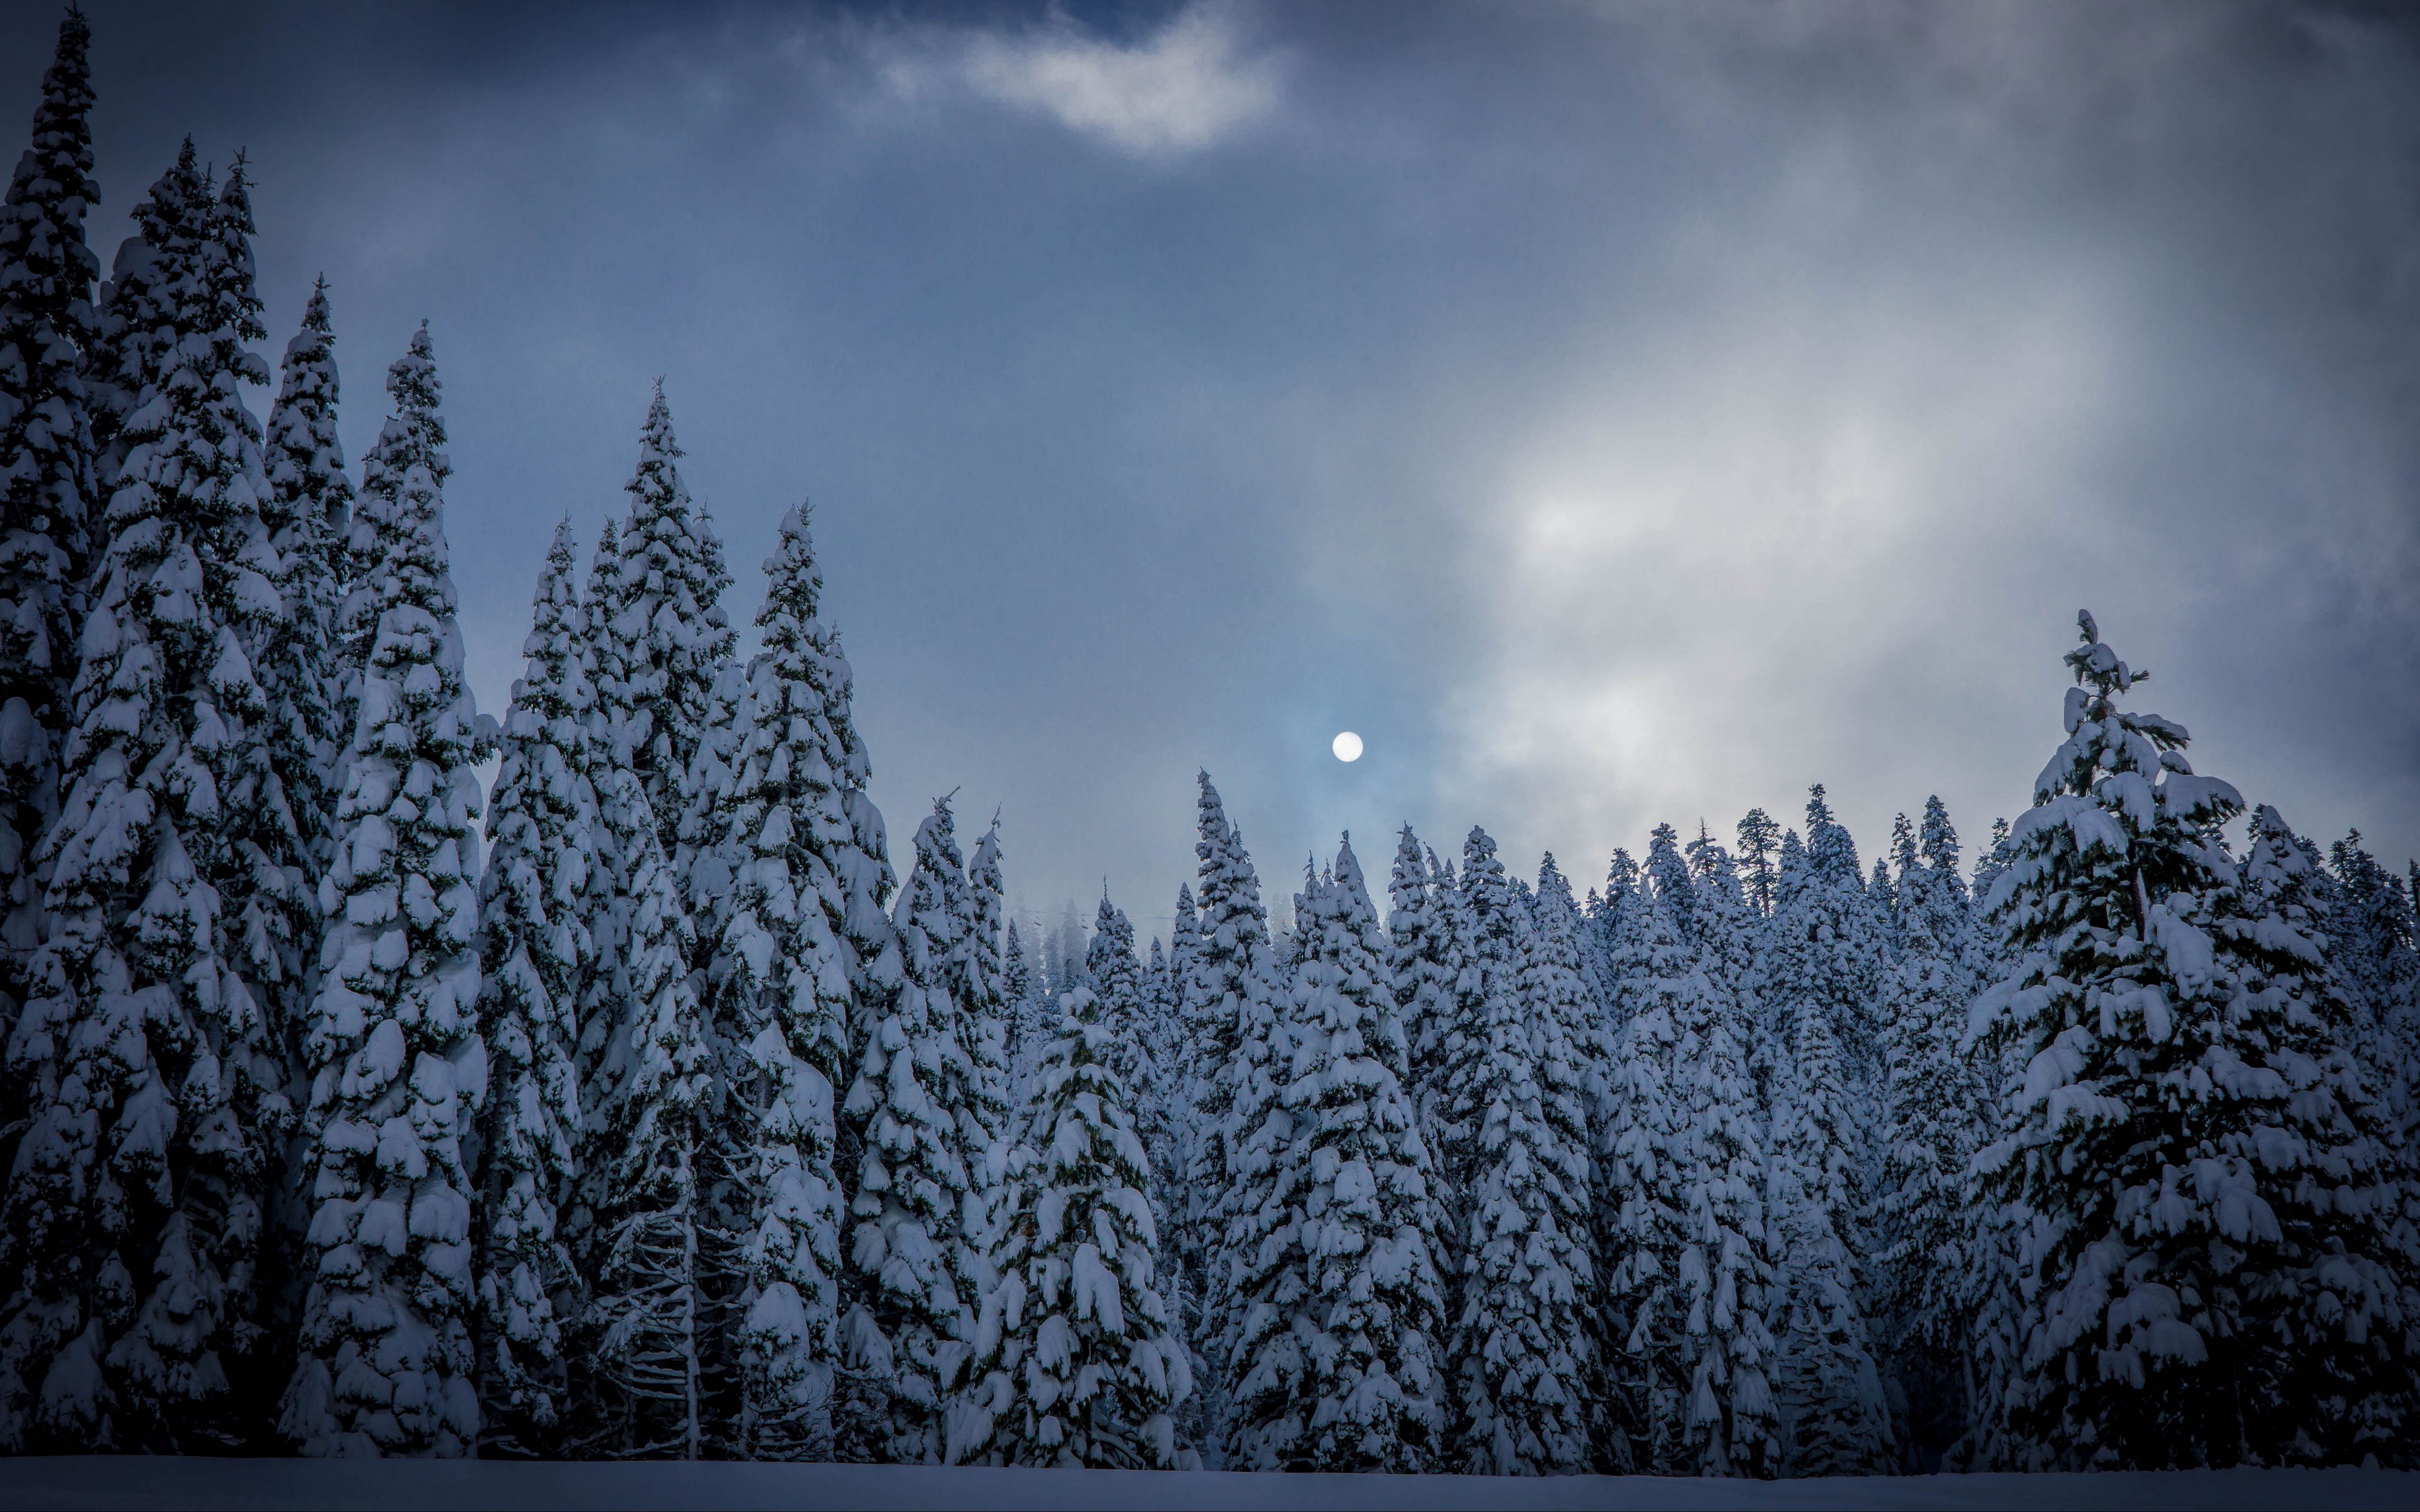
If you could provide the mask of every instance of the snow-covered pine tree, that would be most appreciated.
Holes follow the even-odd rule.
[[[852,749],[845,724],[847,670],[819,616],[822,581],[803,509],[785,515],[757,622],[762,648],[748,665],[745,692],[732,697],[741,723],[730,737],[729,774],[716,816],[720,836],[691,836],[700,853],[725,856],[730,887],[710,970],[713,1037],[725,1057],[721,1119],[708,1137],[729,1233],[714,1236],[734,1335],[721,1344],[734,1371],[729,1452],[747,1458],[824,1458],[831,1454],[844,1227],[837,1092],[849,1072],[848,1023],[856,1011],[854,942],[844,874],[856,861],[848,801]]]
[[[1685,1223],[1692,1152],[1684,1149],[1675,1097],[1677,1019],[1703,1015],[1682,1001],[1710,992],[1668,912],[1643,896],[1620,915],[1608,954],[1621,1026],[1616,1035],[1608,1078],[1606,1140],[1596,1165],[1597,1256],[1610,1305],[1606,1373],[1611,1462],[1637,1473],[1684,1474],[1697,1469],[1688,1432],[1693,1346],[1689,1328],[1692,1295],[1683,1268],[1694,1237]]]
[[[681,456],[659,380],[642,429],[638,465],[626,489],[632,501],[618,541],[619,563],[609,619],[627,683],[629,755],[657,814],[666,854],[679,868],[686,859],[677,828],[684,808],[681,787],[712,717],[712,694],[719,668],[730,656],[735,640],[720,600],[730,582],[719,541],[702,512],[693,511],[676,465]]]
[[[345,544],[345,591],[336,616],[336,660],[345,680],[340,711],[349,726],[361,669],[368,663],[385,602],[379,566],[396,552],[409,550],[402,493],[413,468],[425,469],[440,490],[452,471],[426,321],[412,336],[405,359],[390,367],[387,385],[395,408],[362,461],[362,477]]]
[[[1996,966],[2006,964],[2002,959],[2004,943],[1997,929],[1981,929],[1984,901],[1993,895],[1999,880],[2013,857],[2009,824],[2004,817],[1994,817],[1991,830],[1991,842],[1978,856],[1969,891],[1975,908],[1986,955]]]
[[[61,748],[74,717],[73,688],[87,571],[100,544],[104,500],[96,472],[89,396],[84,370],[96,340],[93,291],[98,264],[85,240],[85,217],[99,199],[86,117],[93,102],[87,63],[88,27],[82,12],[70,9],[60,24],[54,60],[44,75],[30,140],[0,205],[0,1046],[5,1046],[23,998],[24,975],[43,933],[38,853],[59,810]],[[0,1064],[0,1165],[8,1161],[25,1115],[15,1075]]]
[[[728,921],[735,873],[742,854],[731,848],[725,821],[741,740],[748,722],[745,706],[750,694],[750,665],[736,658],[718,663],[699,741],[683,780],[675,861],[693,922],[707,958],[697,964],[701,1001],[712,995],[706,979],[714,964],[711,959]]]
[[[1740,1038],[1740,1009],[1712,982],[1678,995],[1673,1001],[1675,1146],[1683,1155],[1680,1209],[1688,1242],[1678,1269],[1689,1303],[1684,1329],[1690,1374],[1684,1432],[1694,1472],[1703,1474],[1766,1475],[1776,1469],[1779,1449],[1769,1366],[1773,1354],[1769,1312],[1775,1253],[1761,1200],[1766,1166],[1758,1123],[1756,1089]]]
[[[1176,979],[1162,940],[1154,935],[1143,964],[1141,977],[1142,1020],[1139,1038],[1142,1054],[1131,1095],[1138,1136],[1142,1139],[1154,1181],[1155,1221],[1163,1233],[1169,1227],[1166,1210],[1158,1206],[1168,1174],[1178,1167],[1175,1091],[1169,1072],[1183,1055]],[[1173,1294],[1178,1267],[1163,1262],[1164,1290]]]
[[[589,725],[594,710],[568,517],[558,527],[535,596],[525,666],[504,722],[502,763],[489,802],[488,865],[480,880],[481,1022],[491,1056],[489,1097],[480,1116],[480,1209],[475,1228],[483,1453],[544,1458],[559,1448],[568,1397],[563,1335],[580,1288],[563,1233],[564,1206],[572,1194],[581,1103],[574,1067],[578,1010],[597,957],[586,925],[592,890],[607,883],[597,854],[599,826]]]
[[[1112,1068],[1132,1098],[1143,1059],[1146,1008],[1143,998],[1141,964],[1136,953],[1134,928],[1124,913],[1111,903],[1105,886],[1084,957],[1085,977],[1100,1003],[1102,1015],[1112,1035]]]
[[[1643,872],[1625,848],[1617,846],[1609,861],[1606,884],[1602,894],[1591,893],[1595,903],[1590,919],[1599,952],[1610,963],[1615,951],[1614,941],[1621,931],[1624,915],[1640,894]],[[1609,993],[1606,1006],[1617,1012],[1607,1028],[1619,1030],[1620,995]]]
[[[1389,880],[1389,910],[1384,964],[1393,1000],[1393,1014],[1405,1035],[1407,1068],[1403,1081],[1419,1115],[1423,1143],[1429,1147],[1433,1169],[1432,1198],[1439,1212],[1439,1247],[1435,1258],[1441,1275],[1450,1276],[1454,1253],[1449,1238],[1455,1213],[1451,1189],[1454,1175],[1443,1162],[1436,1139],[1448,1101],[1444,1074],[1456,1025],[1455,982],[1462,968],[1447,912],[1451,903],[1432,887],[1429,866],[1419,839],[1407,823],[1400,831]]]
[[[1671,913],[1684,941],[1695,942],[1698,933],[1695,917],[1696,892],[1691,868],[1682,853],[1676,828],[1668,822],[1657,824],[1652,830],[1648,856],[1642,870],[1649,884]]]
[[[1777,988],[1776,1005],[1790,1017],[1799,1004],[1808,1004],[1829,1015],[1852,1084],[1861,1082],[1869,1066],[1888,952],[1880,917],[1872,907],[1853,839],[1832,813],[1822,783],[1811,785],[1807,808],[1807,832],[1799,885],[1777,894],[1775,929],[1782,949],[1772,969]]]
[[[1032,1116],[1011,1159],[998,1285],[985,1300],[975,1336],[975,1386],[952,1413],[949,1458],[954,1462],[1131,1469],[1179,1469],[1172,1410],[1189,1395],[1192,1370],[1156,1281],[1156,1236],[1146,1193],[1152,1180],[1111,1058],[1113,1037],[1094,993],[1080,985],[1064,997],[1061,1030],[1040,1064]]]
[[[1969,1409],[1965,1379],[1971,1342],[1967,1303],[1973,1274],[1995,1262],[1975,1244],[1983,1223],[1967,1199],[1967,1168],[1987,1134],[1981,1117],[1993,1086],[1963,1048],[1966,1009],[1978,988],[1978,951],[1953,831],[1938,796],[1927,800],[1921,833],[1900,851],[1896,887],[1900,947],[1883,1026],[1883,1128],[1876,1169],[1872,1289],[1874,1320],[1905,1399],[1906,1427],[1917,1462],[1929,1467],[1966,1426]]]
[[[481,973],[476,945],[482,795],[474,768],[491,747],[469,691],[442,525],[441,482],[425,455],[413,455],[390,494],[364,495],[381,548],[361,583],[377,626],[362,678],[338,819],[339,842],[319,891],[329,925],[320,953],[321,983],[303,1044],[313,1074],[310,1110],[314,1211],[307,1242],[316,1264],[301,1329],[301,1357],[286,1395],[280,1428],[308,1454],[464,1455],[472,1452],[478,1427],[472,1324],[471,1181],[462,1148],[486,1094],[489,1063],[478,1016]],[[424,413],[433,423],[439,389],[424,326],[388,378],[398,410],[380,438],[380,455],[398,455],[391,440]]]
[[[48,933],[32,961],[8,1058],[31,1122],[17,1151],[1,1217],[0,1444],[171,1450],[242,1442],[257,1429],[230,1381],[245,1382],[261,1342],[257,1285],[269,1162],[291,1112],[268,1019],[294,967],[295,878],[276,825],[285,806],[257,732],[267,705],[249,654],[279,614],[272,551],[260,520],[260,432],[238,388],[266,376],[243,341],[258,337],[240,162],[219,202],[183,208],[194,235],[173,290],[172,328],[188,332],[132,415],[74,689],[75,722],[63,749],[61,811],[35,863],[47,876]]]
[[[1756,977],[1757,948],[1766,921],[1750,899],[1731,854],[1709,835],[1701,822],[1699,838],[1685,847],[1696,892],[1696,937],[1689,941],[1708,980],[1734,1004],[1739,1033],[1749,1038],[1765,1020],[1761,985]]]
[[[1522,934],[1523,955],[1515,982],[1536,1047],[1544,1113],[1563,1146],[1581,1154],[1589,1175],[1571,1190],[1575,1205],[1561,1220],[1585,1250],[1593,1276],[1597,1255],[1594,1159],[1608,1138],[1610,1033],[1601,1003],[1590,991],[1580,938],[1586,928],[1568,884],[1549,852],[1543,859],[1536,889],[1528,902],[1528,926]],[[1591,1316],[1591,1366],[1601,1372],[1611,1339],[1606,1318]],[[1612,1443],[1603,1402],[1593,1402],[1590,1440],[1602,1451]],[[1621,1459],[1599,1452],[1598,1468],[1619,1469]]]
[[[991,984],[997,974],[996,920],[1001,905],[1000,846],[996,823],[978,844],[975,860],[985,874],[976,876],[960,857],[948,799],[943,798],[926,823],[931,834],[919,841],[920,866],[928,848],[935,858],[930,870],[939,877],[946,930],[927,935],[931,941],[949,940],[942,964],[950,1012],[945,1041],[954,1053],[939,1098],[954,1120],[956,1153],[967,1182],[951,1233],[951,1259],[962,1305],[958,1342],[970,1341],[977,1311],[995,1280],[992,1252],[1012,1132],[1001,1046],[1003,1036]],[[969,1354],[960,1349],[944,1375],[944,1394],[964,1383]],[[903,950],[913,942],[902,934]]]
[[[1588,1223],[1590,1165],[1584,1133],[1558,1105],[1569,1096],[1569,1047],[1549,1018],[1530,1012],[1519,980],[1526,950],[1527,912],[1496,856],[1495,841],[1475,826],[1466,843],[1461,889],[1471,919],[1471,953],[1466,975],[1473,978],[1483,1013],[1453,1072],[1452,1123],[1470,1132],[1471,1173],[1452,1361],[1461,1373],[1453,1462],[1474,1473],[1573,1473],[1591,1469],[1594,1449],[1588,1389],[1595,1378],[1591,1329],[1582,1298],[1594,1291]]]
[[[861,1161],[854,1186],[843,1347],[856,1369],[841,1448],[844,1458],[914,1464],[940,1458],[947,1397],[965,1364],[970,1304],[960,1260],[964,1204],[970,1188],[953,1097],[971,1077],[952,991],[949,957],[958,944],[946,872],[959,863],[941,804],[916,832],[916,862],[894,907],[893,925],[902,971],[900,985],[881,1000],[861,1000],[852,1042],[858,1060],[843,1115],[857,1132]]]
[[[2243,808],[2232,786],[2191,772],[2183,727],[2118,705],[2144,675],[2117,657],[2085,612],[2065,711],[2066,739],[2036,781],[2036,804],[2010,828],[2009,865],[1985,903],[2018,952],[2017,968],[1974,1004],[1969,1031],[2012,1045],[2025,1068],[2006,1092],[2007,1133],[1976,1162],[1987,1196],[2010,1207],[2019,1271],[2003,1283],[2023,1350],[2011,1373],[1988,1384],[1984,1458],[2013,1464],[2162,1467],[2409,1458],[2412,1380],[2404,1243],[2385,1226],[2392,1192],[2368,1130],[2372,1109],[2350,1061],[2326,1043],[2340,1012],[2320,949],[2288,886],[2299,860],[2257,825],[2248,867],[2227,856],[2217,827]]]
[[[267,427],[265,469],[269,488],[261,510],[279,560],[278,586],[287,612],[259,659],[272,705],[266,732],[303,849],[313,889],[334,849],[338,755],[344,743],[342,678],[334,661],[345,534],[349,530],[352,493],[336,428],[338,376],[332,349],[334,337],[324,277],[316,284],[299,332],[285,349],[280,390]]]
[[[2420,1151],[2420,953],[2415,953],[2415,921],[2412,899],[2366,849],[2358,830],[2329,847],[2336,897],[2327,926],[2328,953],[2355,1009],[2354,1047],[2366,1063],[2367,1081],[2385,1106],[2408,1172]]]
[[[123,460],[132,441],[122,434],[126,423],[159,383],[188,330],[183,312],[186,281],[192,276],[211,204],[209,187],[190,136],[186,137],[172,166],[154,182],[132,214],[138,229],[121,242],[99,296],[95,339],[85,362],[97,481],[102,497],[114,496]],[[95,519],[90,543],[95,554],[104,548],[104,525]]]
[[[1739,860],[1746,897],[1758,912],[1769,915],[1774,907],[1776,880],[1775,862],[1782,827],[1761,808],[1752,808],[1736,825]]]
[[[2289,1184],[2271,1211],[2295,1228],[2273,1258],[2248,1245],[2257,1279],[2243,1287],[2254,1297],[2256,1361],[2245,1373],[2263,1381],[2252,1397],[2298,1405],[2301,1412],[2253,1418],[2250,1456],[2261,1463],[2350,1464],[2374,1455],[2411,1465],[2420,1450],[2420,1235],[2412,1221],[2420,1207],[2395,1152],[2391,1115],[2368,1084],[2357,1046],[2359,1012],[2327,957],[2314,847],[2295,835],[2273,806],[2253,812],[2239,889],[2220,895],[2208,917],[2220,959],[2240,974],[2228,1015],[2242,1059],[2281,1072],[2288,1087],[2281,1118],[2260,1119],[2219,1143],[2236,1160],[2273,1166],[2275,1137],[2299,1135],[2305,1154],[2304,1182]],[[2341,1184],[2326,1198],[2309,1189],[2331,1179]]]
[[[1280,1152],[1279,1187],[1298,1210],[1283,1266],[1297,1273],[1268,1290],[1294,1304],[1268,1309],[1246,1334],[1246,1350],[1265,1357],[1279,1352],[1279,1341],[1255,1335],[1290,1331],[1296,1368],[1247,1377],[1237,1397],[1238,1414],[1248,1424],[1247,1462],[1303,1470],[1417,1472],[1439,1462],[1452,1401],[1441,1365],[1444,1296],[1434,1259],[1433,1167],[1404,1081],[1409,1060],[1379,955],[1382,938],[1348,835],[1332,867],[1304,893],[1295,924],[1304,953],[1291,987],[1295,1046],[1281,1097],[1292,1117],[1293,1136]]]
[[[1030,1057],[1025,1010],[1026,1001],[1036,990],[1037,968],[1027,949],[1019,920],[1012,915],[1006,921],[1002,971],[1006,1047],[1013,1098],[1022,1106],[1020,1092]]]
[[[1778,1264],[1772,1308],[1779,1350],[1771,1374],[1781,1410],[1782,1466],[1791,1476],[1885,1473],[1896,1463],[1897,1436],[1879,1368],[1874,1361],[1858,1253],[1863,1196],[1854,1154],[1854,1111],[1829,1015],[1816,1011],[1793,1016],[1790,1054],[1775,1095],[1767,1207],[1769,1234]]]
[[[1186,1007],[1198,1133],[1183,1224],[1200,1248],[1202,1316],[1191,1337],[1207,1359],[1204,1412],[1213,1464],[1235,1461],[1237,1433],[1229,1410],[1238,1383],[1270,1363],[1238,1355],[1238,1341],[1268,1274],[1269,1238],[1293,1221],[1286,1196],[1277,1191],[1275,1153],[1290,1139],[1291,1124],[1279,1101],[1278,1079],[1292,1050],[1283,1026],[1283,992],[1252,862],[1205,771],[1199,775],[1198,834],[1201,951]]]
[[[1199,1230],[1187,1227],[1193,1202],[1191,1184],[1202,1122],[1196,1103],[1202,1090],[1194,1077],[1193,1007],[1202,944],[1199,916],[1190,881],[1180,885],[1171,923],[1164,1044],[1155,1074],[1162,1144],[1157,1149],[1146,1144],[1154,1183],[1153,1197],[1161,1289],[1171,1309],[1171,1325],[1187,1351],[1196,1390],[1176,1406],[1174,1416],[1179,1443],[1197,1456],[1214,1435],[1205,1412],[1214,1394],[1202,1340],[1204,1246]]]
[[[701,1458],[713,1444],[706,1396],[713,1319],[705,1245],[710,1237],[702,1191],[705,1114],[713,1083],[704,1019],[689,969],[694,943],[642,782],[628,765],[609,764],[598,800],[601,853],[614,880],[588,1010],[581,1026],[582,1137],[575,1154],[580,1197],[569,1227],[577,1272],[588,1284],[571,1394],[583,1404],[575,1446],[604,1458]]]
[[[1006,1050],[1009,1003],[1002,939],[1006,902],[998,811],[967,865],[970,922],[964,936],[964,983],[956,995],[969,1026],[969,1051],[975,1072],[974,1099],[959,1112],[969,1155],[984,1149],[985,1173],[977,1185],[996,1185],[1004,1171],[1005,1145],[1016,1136],[1016,1106],[1011,1100]]]

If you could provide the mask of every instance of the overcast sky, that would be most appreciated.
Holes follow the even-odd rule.
[[[183,7],[92,1],[102,264],[184,132],[216,162],[249,151],[273,361],[319,271],[332,282],[351,455],[377,433],[383,366],[430,319],[452,435],[448,524],[481,706],[506,699],[546,540],[567,510],[585,542],[623,501],[650,379],[663,374],[694,495],[710,505],[738,577],[730,608],[747,625],[782,511],[807,498],[896,851],[935,795],[957,789],[962,831],[1001,809],[1013,893],[1041,911],[1109,887],[1149,934],[1190,872],[1195,767],[1217,779],[1277,900],[1346,826],[1379,876],[1404,820],[1444,851],[1481,822],[1525,872],[1550,848],[1582,885],[1660,818],[1725,834],[1752,804],[1799,825],[1807,783],[1823,781],[1870,859],[1895,813],[1938,792],[1971,841],[2021,807],[2054,746],[2075,609],[2154,678],[2135,701],[2191,728],[2194,761],[2324,841],[2357,824],[2396,868],[2420,845],[2420,26],[2388,6],[1932,4],[890,6]],[[0,9],[8,118],[27,119],[56,15],[33,3]],[[1367,738],[1355,766],[1327,754],[1340,729]]]

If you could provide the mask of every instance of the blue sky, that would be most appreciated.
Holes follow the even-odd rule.
[[[250,153],[273,358],[319,271],[332,283],[353,454],[376,432],[383,365],[430,319],[454,440],[448,522],[482,706],[506,698],[545,543],[566,511],[586,539],[621,500],[651,378],[665,377],[690,483],[727,540],[743,625],[782,511],[808,497],[894,840],[948,790],[969,822],[1002,810],[1013,891],[1042,912],[1109,886],[1149,933],[1191,870],[1192,771],[1213,771],[1276,897],[1348,826],[1373,869],[1406,819],[1442,850],[1481,822],[1525,871],[1548,848],[1584,884],[1659,819],[1728,830],[1751,804],[1795,823],[1807,782],[1824,781],[1870,857],[1894,813],[1939,792],[1970,840],[2019,807],[2057,739],[2062,655],[2079,606],[2153,679],[2138,701],[2190,726],[2195,761],[2324,840],[2358,824],[2397,869],[2420,842],[2420,34],[2390,7],[2165,4],[1156,5],[1147,7],[171,8],[94,2],[101,256],[185,131],[215,161]],[[0,14],[0,80],[27,113],[56,18],[31,5]],[[1327,754],[1342,728],[1369,741],[1351,768]]]

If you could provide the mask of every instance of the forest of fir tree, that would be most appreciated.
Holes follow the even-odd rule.
[[[1525,878],[1481,828],[1440,850],[1402,829],[1378,899],[1347,836],[1274,925],[1249,853],[1202,774],[1194,877],[1147,944],[1105,890],[1091,922],[1012,920],[1000,822],[968,833],[940,800],[894,856],[804,510],[782,520],[749,655],[727,618],[724,548],[688,492],[661,385],[646,409],[626,504],[582,563],[566,520],[539,572],[524,669],[501,722],[473,709],[442,524],[446,429],[428,329],[386,371],[387,419],[355,470],[341,454],[331,290],[317,286],[272,377],[254,271],[250,171],[182,151],[143,199],[104,281],[93,251],[86,21],[69,12],[0,220],[0,1443],[7,1451],[785,1459],[1151,1468],[1794,1476],[1967,1470],[2420,1463],[2419,869],[2397,877],[2350,835],[2323,848],[2187,761],[2185,730],[2134,705],[2142,681],[2083,614],[2033,804],[1969,857],[1937,798],[1867,867],[1817,785],[1795,829],[1754,810],[1724,840],[1663,825],[1578,892],[1551,855]],[[276,384],[265,426],[243,391]]]

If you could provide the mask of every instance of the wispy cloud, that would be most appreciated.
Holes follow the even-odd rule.
[[[1023,32],[957,31],[919,36],[883,70],[896,91],[918,98],[962,90],[1000,105],[1039,114],[1125,154],[1146,158],[1185,154],[1211,147],[1271,112],[1279,100],[1278,61],[1270,53],[1250,47],[1233,5],[1200,2],[1185,8],[1156,32],[1129,42],[1094,35],[1062,15]]]

